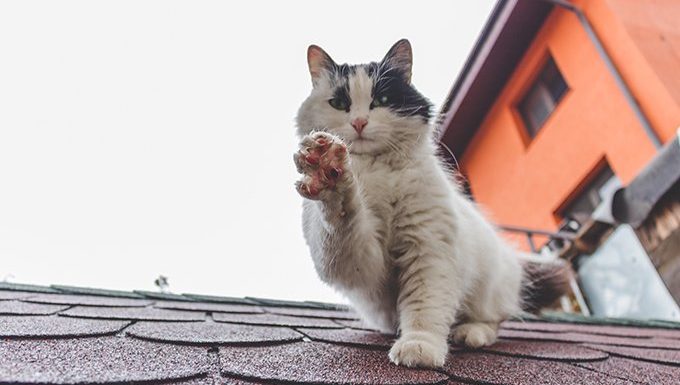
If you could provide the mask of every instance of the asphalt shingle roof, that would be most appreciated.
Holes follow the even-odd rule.
[[[27,285],[0,284],[0,383],[66,384],[107,383],[183,384],[192,385],[225,384],[450,384],[680,384],[680,325],[662,322],[628,325],[613,325],[608,320],[577,319],[578,323],[558,321],[559,317],[504,322],[500,332],[500,340],[492,346],[479,350],[469,350],[453,344],[445,366],[438,370],[402,368],[390,363],[386,354],[395,337],[370,330],[351,310],[338,305],[310,302],[295,302],[264,299],[113,291],[60,286],[38,287]]]

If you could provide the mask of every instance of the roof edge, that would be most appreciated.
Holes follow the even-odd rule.
[[[496,26],[498,19],[500,18],[509,2],[511,1],[513,8],[518,0],[498,0],[494,6],[473,46],[472,50],[466,59],[464,64],[461,70],[441,107],[440,116],[444,117],[442,123],[438,128],[444,127],[444,129],[439,133],[442,137],[450,120],[451,116],[450,112],[454,98],[458,95],[463,84],[469,77],[475,62],[478,58],[484,45],[490,38],[492,29]]]
[[[450,148],[455,157],[460,156],[463,152],[495,101],[538,33],[544,22],[555,6],[552,2],[528,0],[498,0],[462,69],[446,99],[440,115],[440,123],[436,130],[436,137]]]

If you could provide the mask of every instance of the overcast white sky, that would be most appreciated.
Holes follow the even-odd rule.
[[[311,87],[304,53],[311,42],[322,46],[339,62],[378,61],[398,38],[409,38],[414,48],[414,84],[439,107],[464,62],[495,1],[489,0],[465,1],[167,1],[0,1],[0,278],[24,283],[81,285],[106,288],[154,290],[153,281],[160,274],[168,275],[173,292],[341,301],[340,297],[318,280],[301,233],[300,215],[301,199],[292,188],[297,176],[291,159],[295,144],[293,117]]]

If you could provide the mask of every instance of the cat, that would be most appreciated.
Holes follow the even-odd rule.
[[[526,309],[550,303],[562,294],[568,281],[560,264],[537,265],[520,259],[520,253],[504,242],[475,205],[462,193],[438,157],[430,123],[433,105],[411,85],[412,51],[409,40],[403,39],[394,44],[382,61],[359,65],[336,64],[324,50],[314,44],[308,48],[307,59],[313,87],[310,96],[302,103],[296,118],[300,145],[293,157],[299,173],[304,174],[295,187],[303,198],[303,231],[317,272],[321,279],[345,295],[363,320],[381,331],[400,335],[388,353],[392,363],[409,367],[442,367],[447,357],[449,336],[453,327],[453,341],[475,348],[491,344],[496,340],[498,323]],[[531,280],[541,277],[541,287],[531,287]]]

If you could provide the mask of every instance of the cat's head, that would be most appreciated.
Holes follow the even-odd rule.
[[[298,133],[303,135],[315,130],[327,131],[343,138],[349,145],[350,152],[360,154],[375,154],[390,151],[399,151],[427,137],[432,104],[411,85],[412,53],[411,46],[407,39],[402,39],[392,46],[382,61],[358,65],[336,64],[327,53],[317,46],[309,46],[307,58],[313,86],[310,96],[303,103],[297,115]]]

